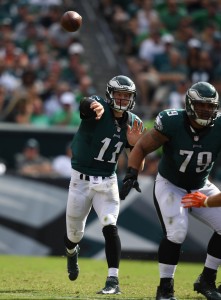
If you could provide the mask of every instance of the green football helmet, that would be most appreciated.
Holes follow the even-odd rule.
[[[135,105],[136,93],[136,87],[134,83],[129,77],[121,75],[119,75],[114,77],[107,83],[106,94],[106,100],[112,109],[119,111],[126,111],[131,110],[133,109]],[[129,100],[127,105],[126,106],[121,104],[121,102],[117,104],[113,94],[115,91],[126,92],[127,92],[131,93],[130,100]]]
[[[199,82],[194,84],[191,88],[189,88],[186,94],[185,103],[185,108],[188,116],[192,119],[198,124],[202,126],[212,126],[214,121],[217,117],[218,110],[219,108],[219,96],[214,86],[206,82]],[[209,108],[208,110],[208,106],[204,108],[201,107],[200,110],[197,106],[198,102],[199,103],[205,104],[205,103],[209,104]]]

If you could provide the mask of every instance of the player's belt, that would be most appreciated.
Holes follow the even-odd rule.
[[[89,175],[81,174],[80,175],[80,179],[83,180],[90,181],[90,179]],[[102,179],[105,179],[107,177],[102,176]]]

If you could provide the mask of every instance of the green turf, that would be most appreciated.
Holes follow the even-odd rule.
[[[106,262],[102,260],[85,259],[79,258],[80,270],[80,274],[78,280],[74,282],[69,281],[66,271],[66,257],[52,257],[12,256],[2,255],[0,258],[0,299],[96,299],[154,299],[156,288],[159,281],[158,274],[158,266],[157,262],[144,261],[122,260],[120,268],[120,286],[123,294],[114,296],[96,295],[96,292],[104,286],[105,281],[107,274]],[[196,264],[180,263],[177,269],[175,280],[175,288],[177,298],[182,299],[205,299],[192,291],[192,284],[203,268],[202,264]],[[221,276],[219,275],[216,281],[221,281]]]

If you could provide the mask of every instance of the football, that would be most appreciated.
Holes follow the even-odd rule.
[[[69,32],[73,32],[77,31],[80,27],[82,23],[82,17],[77,12],[73,11],[66,11],[62,16],[60,22],[63,29]]]

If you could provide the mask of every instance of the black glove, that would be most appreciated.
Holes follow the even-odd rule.
[[[123,185],[120,191],[119,196],[120,194],[120,199],[123,200],[126,198],[132,188],[134,188],[139,192],[141,192],[141,190],[139,186],[139,184],[137,180],[138,174],[138,170],[135,169],[131,167],[130,166],[127,170],[127,172],[125,178],[123,180]]]

